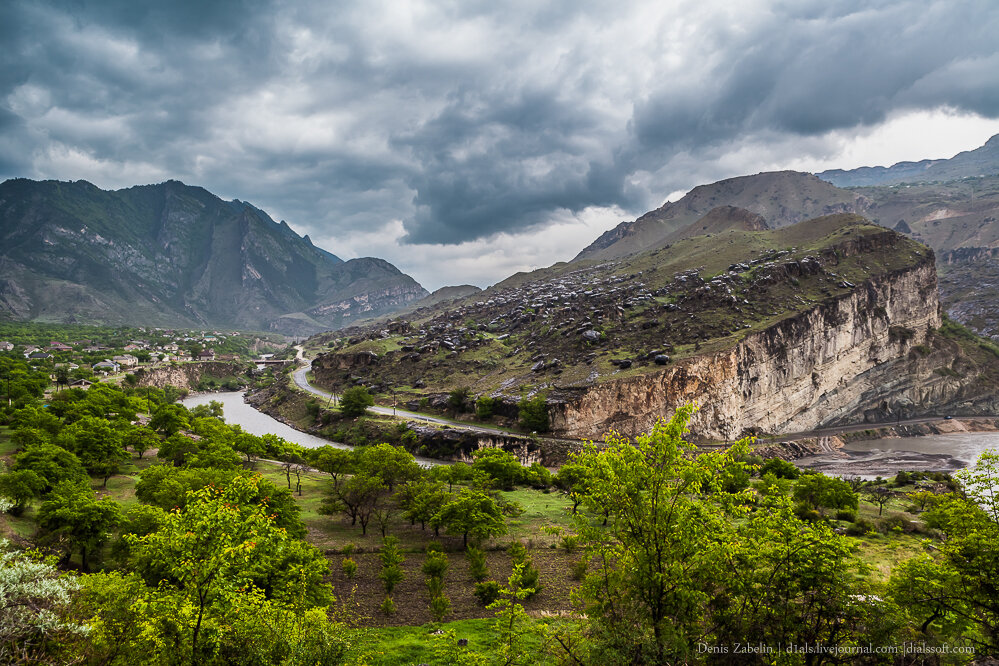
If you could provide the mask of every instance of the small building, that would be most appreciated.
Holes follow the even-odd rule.
[[[14,348],[14,344],[8,341],[0,341],[0,351],[12,351]]]
[[[215,361],[215,354],[214,350],[207,349],[202,351],[198,355],[198,360],[203,361]]]
[[[72,351],[72,347],[63,343],[56,341],[51,341],[48,347],[48,349],[55,351]]]
[[[45,352],[36,351],[27,355],[26,358],[33,360],[44,360],[51,359],[52,355]]]
[[[139,364],[138,358],[132,355],[128,354],[114,356],[112,360],[117,364],[122,367],[134,367]]]
[[[95,372],[102,371],[106,373],[109,372],[117,373],[119,370],[119,365],[108,359],[104,359],[106,360],[93,364],[92,369]]]
[[[68,385],[72,388],[79,388],[86,389],[94,383],[93,381],[84,378],[80,378],[75,380]]]

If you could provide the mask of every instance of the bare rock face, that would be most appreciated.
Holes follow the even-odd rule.
[[[961,388],[953,381],[920,381],[902,368],[911,349],[926,342],[930,330],[941,326],[935,268],[931,259],[912,269],[872,279],[853,291],[750,336],[728,351],[686,359],[653,374],[608,382],[550,400],[553,430],[569,437],[598,437],[610,429],[630,435],[648,431],[657,419],[668,416],[681,405],[693,401],[700,406],[690,426],[699,438],[729,439],[755,432],[783,433],[804,431],[853,419],[890,401],[907,400],[914,405],[939,404]]]

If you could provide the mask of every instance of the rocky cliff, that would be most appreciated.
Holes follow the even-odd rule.
[[[648,431],[655,421],[691,401],[700,406],[691,427],[701,438],[731,439],[752,432],[782,433],[802,431],[863,418],[864,412],[906,398],[919,407],[937,403],[938,391],[926,386],[916,387],[909,372],[899,372],[909,349],[926,343],[930,330],[940,326],[935,269],[931,258],[910,269],[871,279],[853,291],[747,337],[728,351],[689,358],[659,372],[602,384],[580,391],[550,395],[553,431],[570,437],[595,437],[612,428],[628,435]]]

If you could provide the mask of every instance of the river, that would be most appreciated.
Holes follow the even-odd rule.
[[[999,448],[999,432],[981,432],[977,433],[955,433],[914,437],[854,441],[835,452],[794,460],[797,466],[815,469],[824,473],[844,477],[858,477],[870,479],[880,476],[885,478],[893,476],[899,471],[939,471],[950,472],[973,465],[984,450]]]
[[[317,448],[328,445],[343,448],[352,448],[346,445],[323,439],[295,429],[252,407],[244,401],[242,392],[218,392],[192,395],[180,401],[187,408],[215,401],[222,403],[224,416],[227,423],[240,426],[243,430],[254,435],[274,434],[288,441],[296,443],[307,448]]]
[[[318,448],[324,446],[330,446],[347,449],[354,448],[348,445],[321,438],[295,429],[252,407],[243,400],[243,392],[230,392],[208,393],[192,395],[179,402],[188,408],[214,401],[222,403],[224,416],[226,423],[239,426],[245,431],[255,435],[274,434],[286,440],[300,445],[306,448]],[[415,459],[421,466],[426,467],[451,463],[447,461],[435,460],[416,456]]]

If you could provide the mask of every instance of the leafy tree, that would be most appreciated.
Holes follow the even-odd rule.
[[[523,662],[529,653],[525,639],[530,633],[528,616],[519,602],[534,595],[535,590],[527,586],[523,578],[524,564],[514,564],[512,573],[508,579],[507,586],[499,589],[499,593],[503,596],[489,604],[488,608],[495,611],[494,629],[499,647],[498,655],[504,664],[513,664]]]
[[[415,461],[414,456],[401,447],[383,443],[375,446],[363,447],[357,451],[357,473],[377,476],[390,492],[394,489],[395,485],[402,482],[418,478],[422,475],[422,469]]]
[[[321,513],[332,514],[344,511],[351,519],[351,526],[360,523],[362,530],[362,535],[366,535],[366,530],[372,514],[381,498],[383,492],[388,490],[379,477],[362,474],[355,474],[338,486],[332,486],[328,497],[320,509]]]
[[[443,464],[432,468],[431,473],[433,477],[448,484],[448,492],[453,492],[453,485],[464,483],[471,479],[472,474],[472,470],[465,462],[457,462],[449,465]]]
[[[159,406],[155,411],[149,422],[149,427],[158,432],[168,437],[173,435],[181,430],[189,427],[187,410],[181,405],[171,404]]]
[[[110,498],[95,499],[93,491],[87,486],[69,482],[63,482],[56,486],[39,510],[38,521],[46,542],[60,544],[65,552],[64,560],[68,561],[72,553],[78,550],[81,557],[81,566],[85,571],[88,567],[88,555],[98,549],[109,538],[111,531],[123,520],[120,506]]]
[[[583,500],[587,491],[590,467],[579,460],[581,454],[572,454],[568,462],[560,468],[554,478],[554,485],[564,492],[572,502],[572,513],[576,515],[579,505]]]
[[[546,400],[544,396],[539,394],[530,399],[524,398],[518,404],[519,421],[523,427],[529,430],[537,432],[546,432],[550,429],[550,424]]]
[[[474,461],[472,467],[472,471],[481,471],[497,482],[500,488],[507,490],[511,490],[525,479],[525,471],[518,458],[511,453],[498,448],[484,448],[473,452]]]
[[[858,497],[847,482],[840,479],[813,472],[801,476],[796,482],[794,488],[794,499],[812,508],[819,510],[823,508],[838,509],[851,509],[856,510],[858,506]]]
[[[759,471],[761,477],[769,473],[774,475],[777,478],[794,480],[800,476],[800,471],[796,466],[789,462],[779,458],[770,458],[764,462]]]
[[[160,442],[158,436],[151,429],[141,426],[131,429],[125,436],[123,442],[125,446],[130,448],[137,454],[139,459],[142,459],[143,454],[147,451],[158,447]]]
[[[266,446],[261,438],[249,433],[242,433],[236,436],[233,448],[238,452],[245,456],[245,462],[248,466],[252,466],[256,459],[266,453]]]
[[[422,480],[408,483],[397,493],[396,497],[405,517],[410,520],[412,525],[419,521],[422,530],[450,499],[450,493],[445,491],[442,484],[436,481]]]
[[[476,417],[480,420],[488,420],[494,415],[497,402],[497,399],[492,397],[483,395],[476,400],[475,409]]]
[[[879,517],[883,512],[883,507],[894,498],[894,493],[887,486],[880,484],[868,486],[865,490],[865,495],[872,504],[876,504],[879,508]]]
[[[253,501],[259,494],[258,479],[239,477],[223,489],[210,487],[194,492],[183,509],[170,513],[160,529],[143,537],[131,537],[133,565],[147,582],[172,592],[190,611],[185,640],[190,647],[191,663],[207,662],[214,651],[211,633],[203,637],[202,630],[208,621],[222,618],[243,602],[255,599],[254,591],[266,591],[266,598],[293,605],[305,603],[308,608],[332,601],[331,591],[322,579],[328,572],[328,563],[315,549],[291,538],[275,524],[266,505]],[[262,578],[269,581],[269,591],[257,584]]]
[[[999,657],[999,551],[995,546],[999,541],[999,453],[988,451],[981,455],[975,466],[957,474],[964,485],[965,496],[952,494],[924,514],[927,523],[941,531],[946,537],[939,546],[939,556],[922,555],[905,562],[893,569],[889,584],[892,598],[904,609],[925,640],[950,642],[964,640],[974,645],[976,657]]]
[[[64,428],[57,438],[57,443],[67,449],[73,451],[89,474],[103,478],[105,488],[109,478],[121,471],[122,464],[130,458],[123,445],[122,438],[110,422],[103,418],[87,416]]]
[[[463,547],[467,547],[469,537],[477,541],[506,533],[506,525],[500,508],[493,498],[481,491],[465,490],[456,498],[443,506],[433,519],[433,524],[443,526],[451,534],[463,534]]]
[[[374,400],[365,386],[357,386],[346,389],[340,397],[340,409],[343,415],[349,417],[355,417],[363,415],[366,411],[368,406],[374,406]]]
[[[59,446],[47,444],[33,447],[19,454],[15,458],[14,470],[29,470],[33,471],[43,478],[46,484],[42,491],[43,495],[49,492],[58,484],[62,482],[83,482],[87,480],[87,476],[79,460],[74,454]]]
[[[452,411],[456,413],[461,413],[467,411],[467,406],[470,396],[470,390],[466,387],[462,387],[451,390],[447,399],[447,407]]]
[[[382,567],[379,576],[383,583],[385,588],[386,594],[391,594],[396,586],[403,578],[403,572],[401,565],[404,560],[401,552],[398,547],[398,540],[394,537],[384,537],[382,547],[379,553],[382,563]]]
[[[11,499],[12,507],[7,511],[12,515],[17,516],[21,515],[29,502],[41,495],[46,486],[46,480],[31,469],[23,469],[0,475],[0,497]]]
[[[157,457],[169,461],[176,466],[184,466],[190,458],[196,454],[199,450],[198,443],[193,439],[176,432],[168,437],[159,446]]]
[[[630,440],[612,434],[606,440],[606,449],[598,454],[593,448],[584,459],[591,468],[584,504],[589,514],[605,514],[608,524],[605,529],[589,515],[577,516],[577,527],[587,546],[592,572],[584,582],[580,598],[590,620],[593,660],[604,663],[666,663],[686,660],[705,637],[707,608],[728,568],[727,557],[735,540],[727,513],[741,511],[747,495],[724,493],[721,485],[726,469],[737,463],[734,456],[747,453],[747,441],[741,441],[728,450],[692,456],[695,447],[682,439],[693,408],[685,405],[667,422],[658,422],[650,434]],[[711,502],[701,498],[709,492]]]

